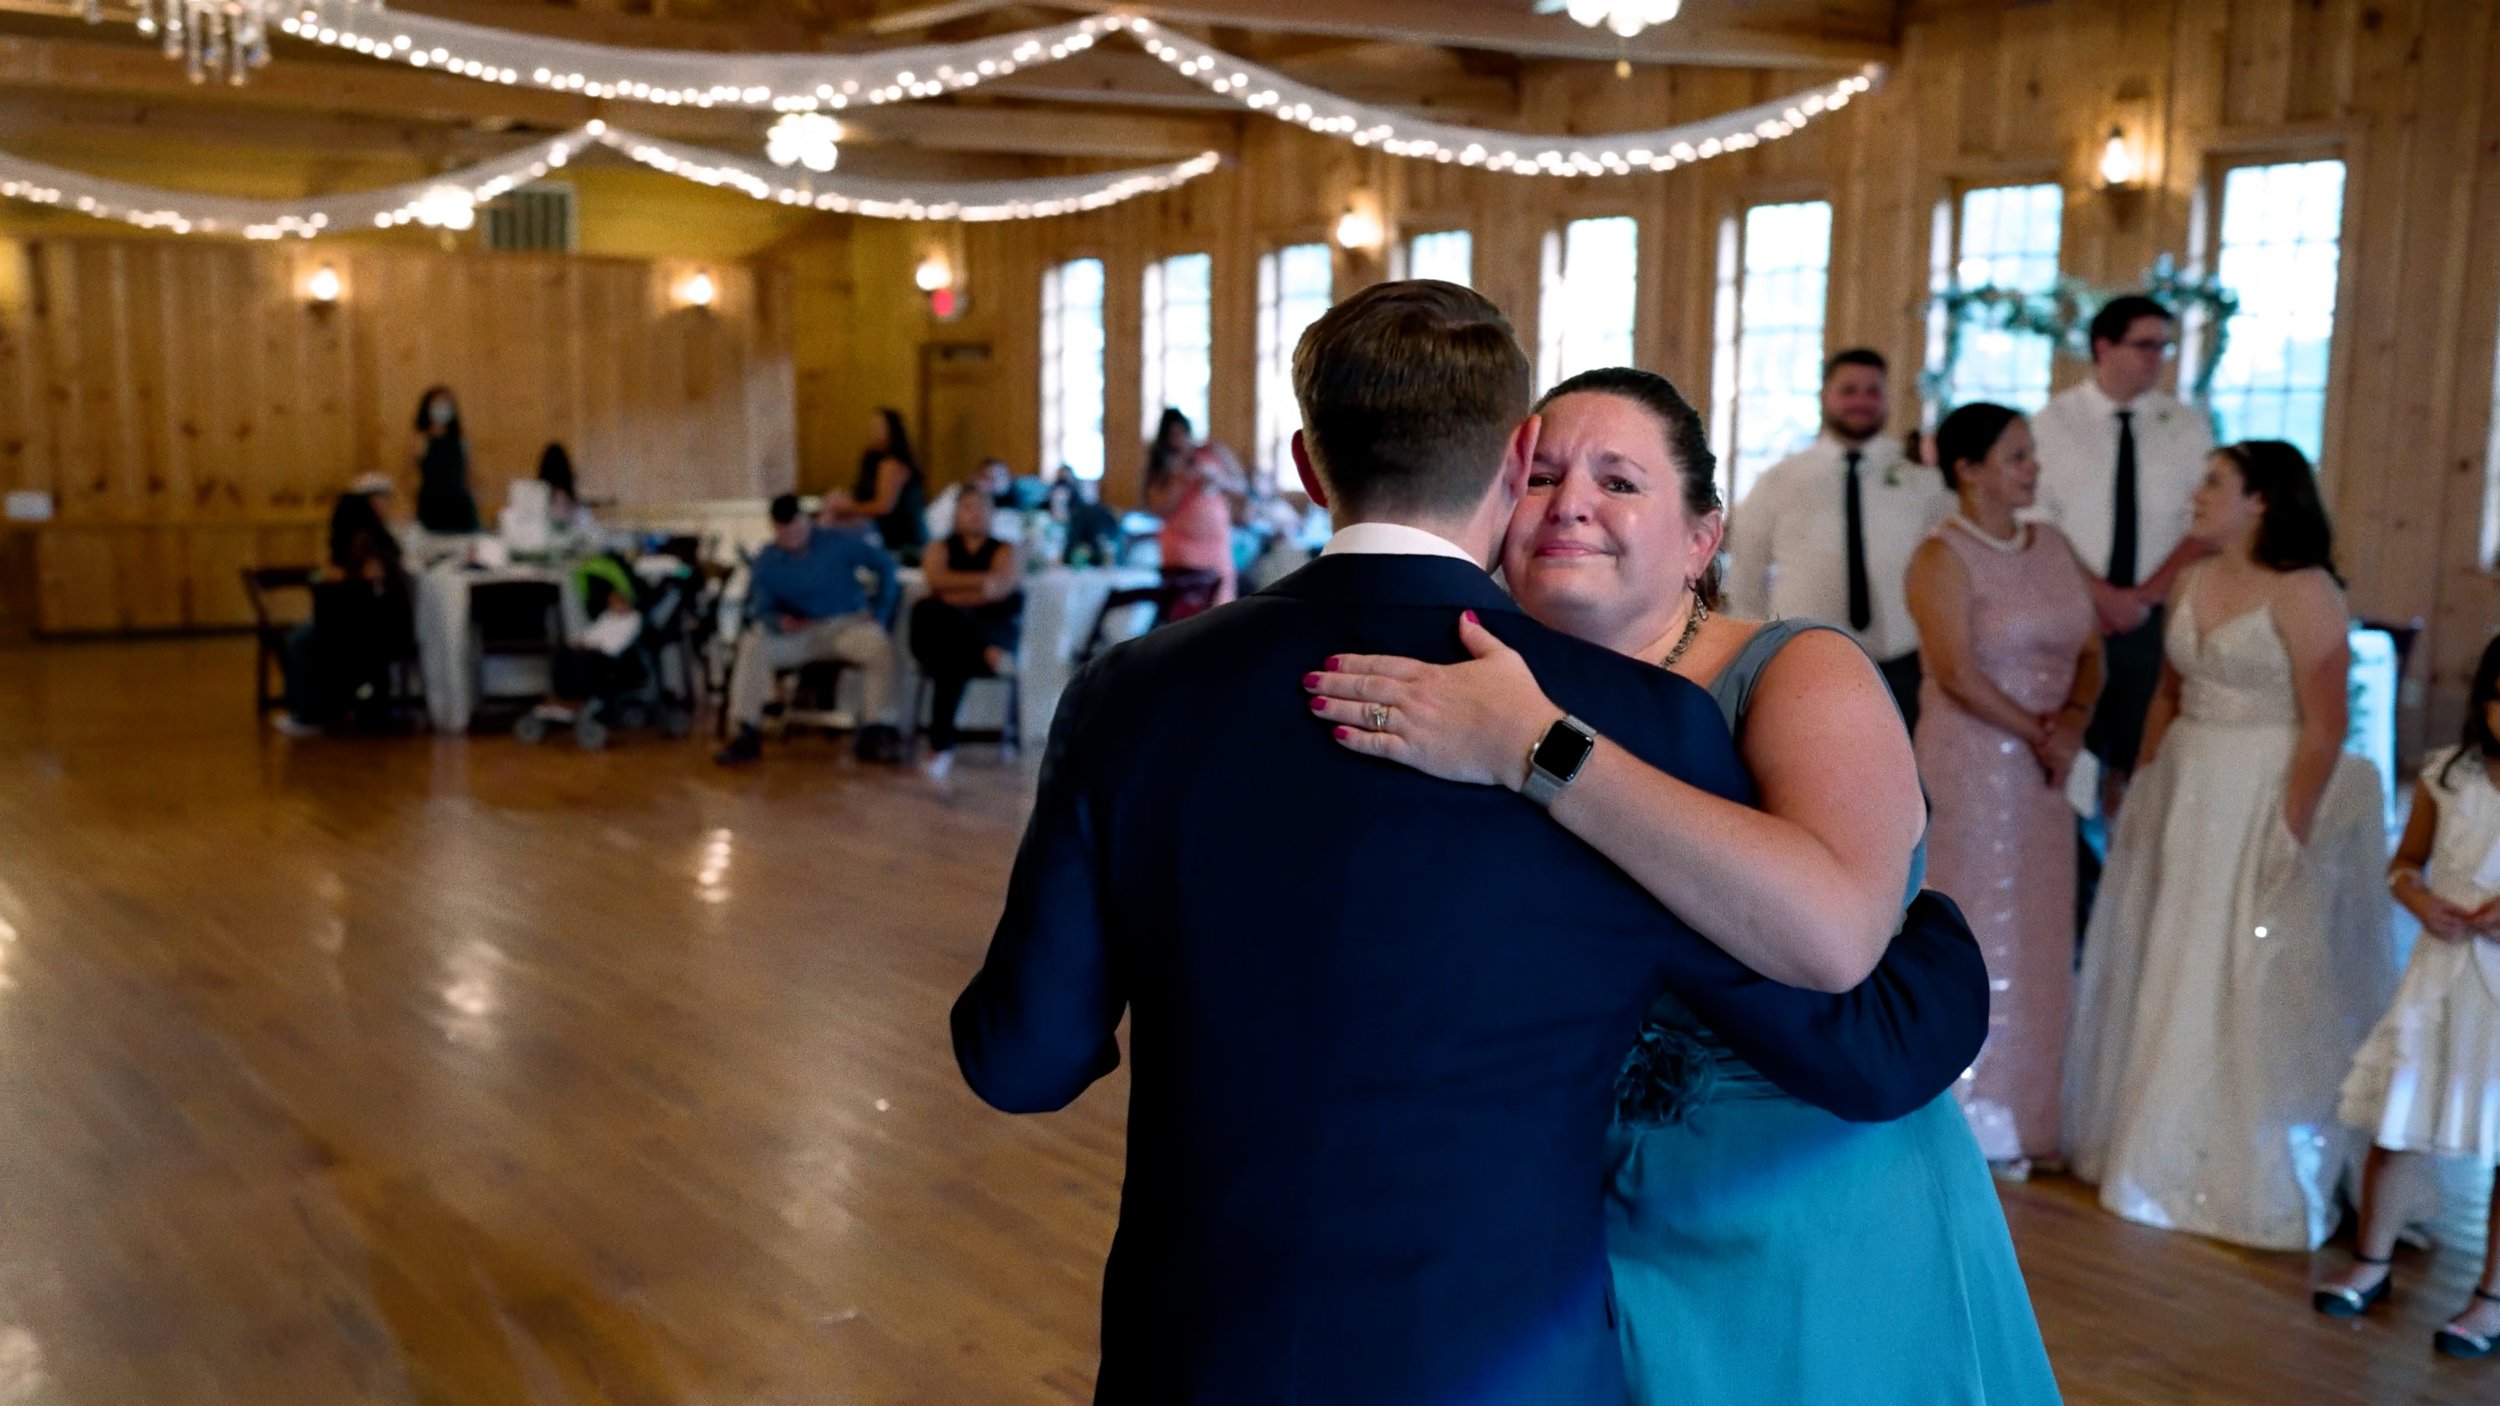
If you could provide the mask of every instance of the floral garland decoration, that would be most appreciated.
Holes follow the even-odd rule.
[[[2090,357],[2089,326],[2094,316],[2113,298],[2138,292],[2152,297],[2181,317],[2197,312],[2210,346],[2200,360],[2188,399],[2205,405],[2215,373],[2228,346],[2230,322],[2241,309],[2237,295],[2212,275],[2194,276],[2182,272],[2171,255],[2161,255],[2138,286],[2119,289],[2097,289],[2072,276],[2061,275],[2046,289],[2011,288],[1993,284],[1964,288],[1955,282],[1934,295],[1929,305],[1943,313],[1943,356],[1918,379],[1922,397],[1940,416],[1953,408],[1946,397],[1966,329],[2001,330],[2047,338],[2058,352],[2085,360]]]

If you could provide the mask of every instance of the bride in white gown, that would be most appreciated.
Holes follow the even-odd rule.
[[[2103,1206],[2131,1220],[2267,1249],[2314,1250],[2334,1228],[2335,1191],[2350,1149],[2336,1115],[2339,1082],[2395,984],[2382,793],[2374,767],[2345,753],[2348,613],[2331,566],[2331,532],[2306,460],[2289,444],[2257,440],[2217,451],[2196,496],[2193,533],[2219,555],[2182,575],[2170,597],[2166,671],[2144,733],[2143,762],[2123,810],[2085,946],[2067,1063],[2068,1151],[2076,1175],[2099,1186]]]

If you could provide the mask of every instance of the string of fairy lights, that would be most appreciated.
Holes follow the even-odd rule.
[[[308,238],[357,230],[419,225],[456,231],[472,227],[478,207],[511,189],[561,168],[591,145],[602,145],[654,170],[774,203],[881,218],[975,222],[1054,217],[1094,209],[1179,186],[1219,167],[1222,157],[1213,151],[1173,164],[1086,175],[955,182],[786,173],[765,162],[650,137],[597,122],[502,157],[419,181],[355,193],[293,200],[257,200],[173,191],[101,179],[0,152],[0,196],[172,233],[237,235],[250,239]]]
[[[140,24],[201,75],[221,71],[237,82],[266,57],[266,29],[375,58],[488,82],[658,105],[778,111],[761,160],[635,134],[598,122],[472,167],[375,191],[283,201],[244,200],[130,185],[0,153],[0,195],[180,233],[237,233],[256,238],[298,237],[412,223],[459,230],[474,222],[474,208],[600,144],[654,169],[776,203],[889,218],[972,221],[1054,217],[1173,188],[1217,168],[1222,159],[1211,151],[1174,164],[1079,176],[972,182],[835,177],[844,110],[938,97],[1074,56],[1119,33],[1180,75],[1248,110],[1389,155],[1526,175],[1597,177],[1664,171],[1786,138],[1872,89],[1884,75],[1879,66],[1741,110],[1648,131],[1559,137],[1441,122],[1341,97],[1138,16],[1114,14],[984,39],[853,54],[707,53],[592,44],[390,10],[376,0],[144,0]]]

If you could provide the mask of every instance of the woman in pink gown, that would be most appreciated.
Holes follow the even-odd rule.
[[[1984,1153],[2007,1174],[2021,1175],[2060,1146],[2059,1104],[2075,954],[2075,818],[2063,795],[2102,681],[2101,644],[2086,578],[2067,540],[2052,526],[2022,523],[2016,515],[2034,502],[2039,473],[2028,423],[2011,409],[1982,403],[1954,410],[1937,431],[1938,458],[1961,506],[1914,555],[1907,583],[1926,668],[1915,754],[1931,800],[1928,883],[1961,904],[1985,955],[1993,987],[1990,1038],[1956,1093]]]

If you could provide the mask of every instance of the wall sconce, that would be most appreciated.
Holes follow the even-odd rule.
[[[2122,126],[2112,125],[2103,144],[2098,164],[2098,172],[2103,189],[2112,191],[2130,189],[2138,185],[2144,176],[2144,164],[2141,157],[2129,142]]]
[[[327,309],[337,305],[343,294],[343,280],[333,265],[323,262],[308,276],[303,287],[303,294],[308,304],[317,309]]]
[[[1334,231],[1335,239],[1339,246],[1350,251],[1377,252],[1386,243],[1386,229],[1377,207],[1377,200],[1362,193],[1357,193],[1337,220]]]
[[[680,309],[710,309],[718,297],[718,287],[708,271],[697,270],[680,279],[673,288],[673,296]]]

